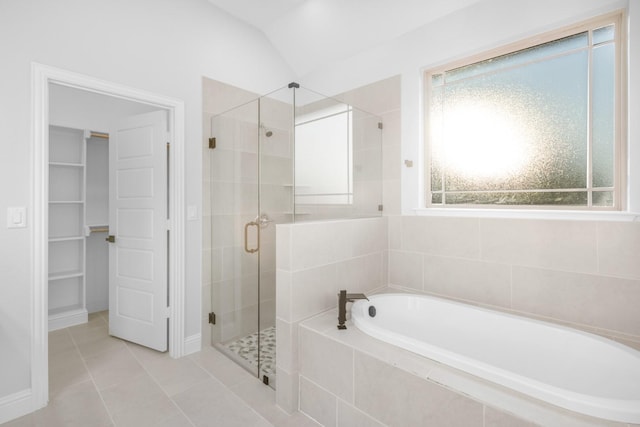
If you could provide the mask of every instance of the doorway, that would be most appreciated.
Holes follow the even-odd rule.
[[[169,272],[167,276],[167,290],[168,300],[165,309],[168,325],[169,354],[176,359],[184,354],[184,315],[182,306],[184,299],[184,195],[184,103],[179,100],[168,98],[82,75],[34,63],[32,69],[33,97],[33,195],[33,307],[32,334],[33,338],[32,369],[32,388],[36,408],[46,406],[48,398],[48,329],[49,229],[49,127],[52,112],[50,102],[52,88],[66,88],[65,92],[76,91],[87,97],[98,96],[108,103],[126,103],[142,110],[153,111],[162,110],[167,122],[167,132],[164,136],[168,137],[171,143],[171,156],[164,158],[167,168],[167,215],[166,228],[170,230],[171,237],[166,244],[168,254],[163,261]]]

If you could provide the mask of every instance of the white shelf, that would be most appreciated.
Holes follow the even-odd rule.
[[[49,267],[48,275],[49,283],[49,331],[86,322],[87,316],[85,290],[85,257],[86,243],[83,234],[83,226],[85,219],[86,177],[85,163],[86,155],[86,144],[83,130],[50,126],[49,151]]]
[[[78,163],[55,162],[49,162],[50,167],[51,166],[58,167],[75,167],[80,168],[84,167],[84,164]]]
[[[78,277],[82,277],[85,273],[81,271],[69,271],[67,272],[60,272],[53,274],[49,275],[49,281],[57,281],[72,278]]]
[[[63,242],[69,241],[82,240],[84,239],[84,236],[70,236],[66,237],[61,237],[51,238],[49,239],[49,243]]]

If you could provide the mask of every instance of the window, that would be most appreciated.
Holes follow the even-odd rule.
[[[427,139],[427,205],[433,207],[480,205],[612,210],[621,208],[622,145],[620,139],[620,26],[617,17],[577,28],[571,32],[526,45],[520,44],[520,50],[513,50],[476,61],[442,67],[426,73],[427,105],[426,135]]]
[[[352,107],[346,104],[339,104],[334,106],[296,117],[295,132],[295,165],[296,203],[303,204],[351,204],[353,197],[353,116]]]

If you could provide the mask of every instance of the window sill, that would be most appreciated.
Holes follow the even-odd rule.
[[[414,210],[415,214],[419,216],[473,217],[482,218],[536,219],[561,220],[609,221],[614,222],[640,222],[640,213],[603,211],[598,212],[592,211],[550,210],[503,209],[483,209],[461,208],[419,208]]]

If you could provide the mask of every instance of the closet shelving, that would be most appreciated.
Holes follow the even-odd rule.
[[[86,146],[84,136],[84,131],[50,125],[49,134],[49,235],[48,243],[49,260],[48,278],[49,306],[49,329],[52,330],[86,322],[88,316],[85,303],[85,245],[84,226],[85,218]]]

